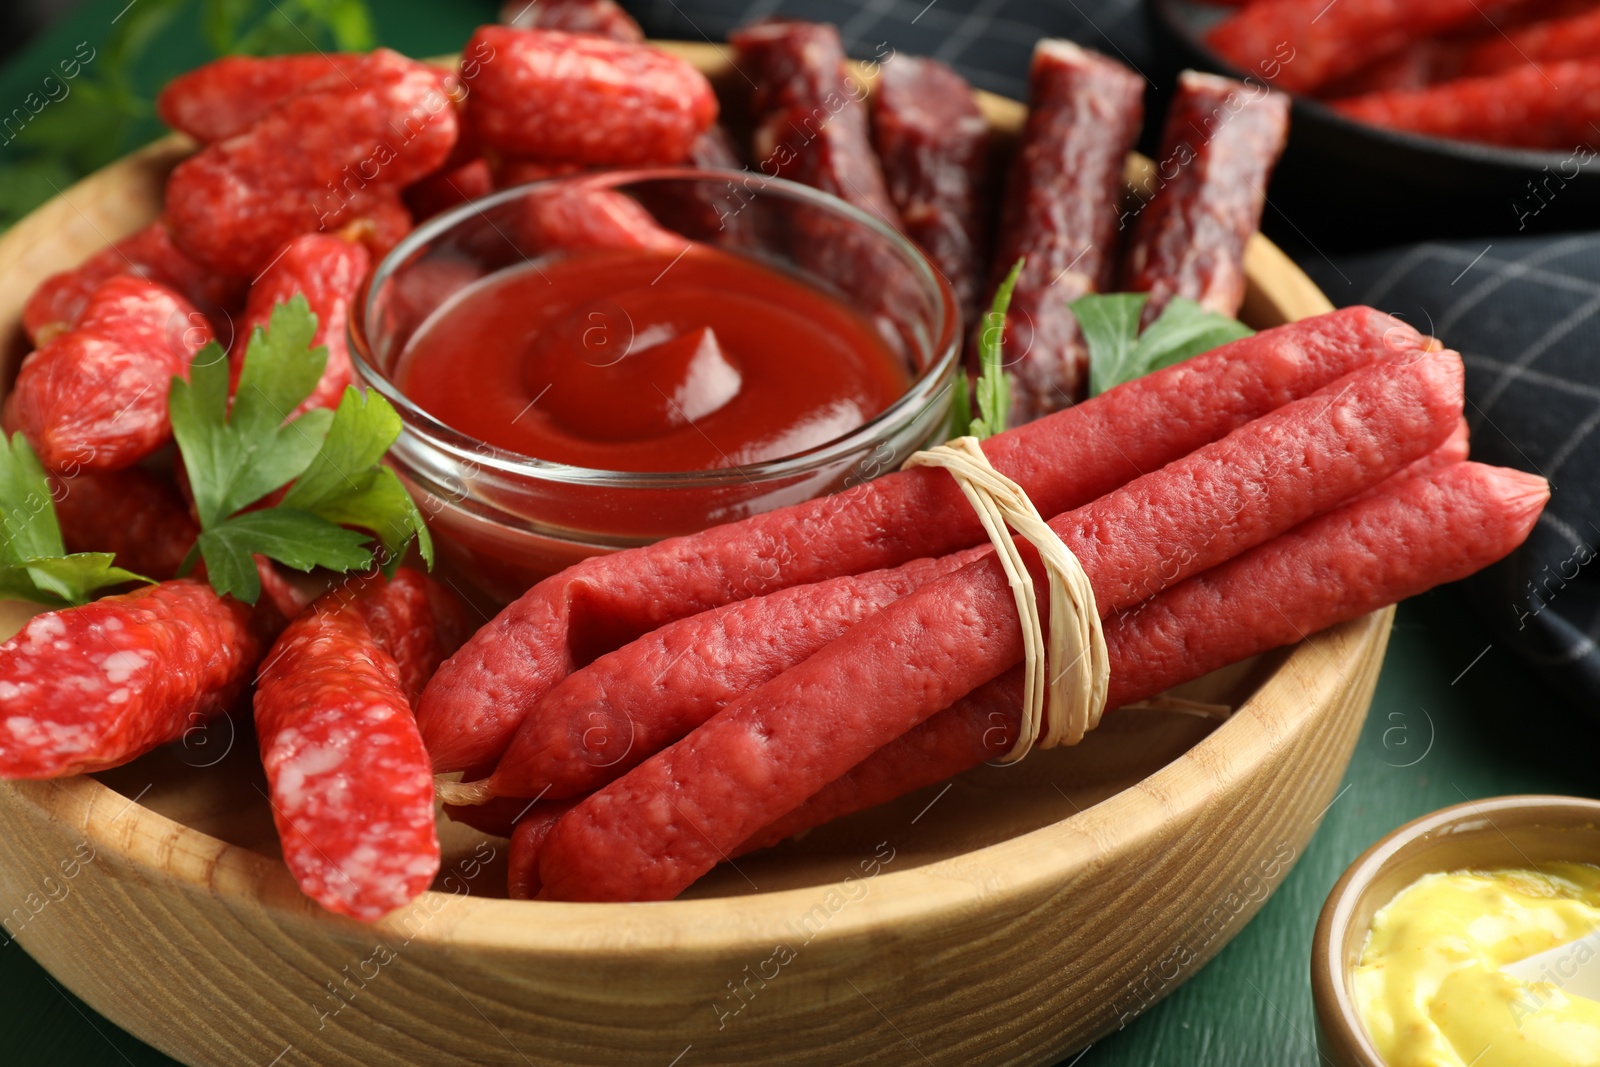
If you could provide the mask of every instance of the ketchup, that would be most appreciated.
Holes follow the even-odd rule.
[[[820,446],[854,430],[883,411],[909,388],[908,368],[864,318],[824,292],[779,271],[708,246],[691,244],[685,251],[591,249],[501,271],[460,291],[417,330],[399,361],[395,378],[408,397],[446,425],[503,449],[539,459],[597,469],[640,472],[705,470],[778,459]]]

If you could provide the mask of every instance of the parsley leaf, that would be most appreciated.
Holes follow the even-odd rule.
[[[48,479],[40,462],[22,434],[18,433],[11,438],[8,448],[0,448],[0,519],[4,519],[0,535],[0,563],[18,564],[30,559],[65,555],[62,537],[54,511],[54,499]]]
[[[1003,350],[1005,321],[1015,287],[1026,260],[1019,259],[997,290],[990,309],[983,317],[983,327],[978,336],[979,375],[969,390],[965,375],[959,372],[953,390],[954,436],[971,436],[982,439],[1004,431],[1010,406],[1010,376],[1003,368]],[[971,405],[975,399],[978,415],[973,418]]]
[[[263,556],[304,572],[319,567],[337,571],[364,569],[374,562],[368,531],[382,546],[381,563],[392,576],[413,537],[427,565],[434,561],[431,540],[420,513],[394,473],[380,462],[402,429],[399,417],[385,399],[348,387],[336,412],[317,408],[285,423],[285,418],[315,390],[328,358],[325,347],[311,347],[318,323],[302,294],[273,309],[266,328],[253,331],[230,408],[228,368],[219,348],[210,345],[195,358],[188,383],[174,377],[168,399],[174,434],[184,461],[202,531],[190,560],[203,559],[212,585],[219,592],[253,604],[261,592],[254,556]],[[282,498],[271,507],[251,509],[287,485]]]
[[[981,439],[1004,431],[1010,405],[1010,379],[1003,369],[1002,353],[1005,321],[1013,293],[1026,260],[1019,259],[997,290],[990,310],[986,316],[979,342],[980,375],[974,388],[976,404],[981,417],[973,423],[971,434]]]
[[[151,580],[115,566],[113,553],[87,552],[33,559],[20,566],[0,565],[0,595],[31,600],[54,606],[81,605],[94,598],[90,595],[101,588],[133,582],[147,582]]]
[[[1134,360],[1140,317],[1148,298],[1144,293],[1092,294],[1076,299],[1070,305],[1090,355],[1089,395],[1097,395],[1114,385],[1140,376]]]
[[[229,409],[229,368],[221,348],[213,341],[194,358],[188,383],[174,377],[169,396],[170,417],[191,484],[197,516],[204,530],[289,482],[306,467],[318,449],[333,413],[312,410],[286,426],[283,420],[316,386],[328,357],[325,347],[309,348],[317,323],[303,295],[297,294],[286,304],[273,309],[266,332],[257,328],[251,336],[231,415]]]
[[[328,39],[336,52],[369,51],[375,44],[371,15],[364,0],[276,0],[246,28],[247,17],[257,14],[260,5],[252,0],[204,0],[202,7],[202,25],[213,48],[220,53],[271,54],[308,51],[308,45]]]
[[[308,512],[280,507],[243,513],[202,532],[196,545],[207,566],[207,575],[216,592],[253,604],[261,593],[260,580],[253,556],[258,553],[305,572],[319,566],[338,571],[362,569],[372,562],[372,552],[364,546],[366,535],[346,529]]]
[[[971,400],[967,376],[964,367],[958,366],[953,381],[951,391],[951,430],[949,438],[953,439],[970,434],[969,428],[972,420]]]
[[[1139,338],[1138,350],[1151,371],[1167,367],[1244,337],[1252,335],[1254,331],[1235,320],[1216,312],[1207,311],[1194,301],[1183,297],[1173,297],[1155,322],[1150,325]]]
[[[147,579],[115,566],[111,553],[66,553],[54,507],[52,488],[44,469],[20,432],[7,443],[0,436],[0,597],[27,599],[55,607],[86,603],[97,589]]]
[[[1093,397],[1115,386],[1178,363],[1253,333],[1247,326],[1219,313],[1208,311],[1191,299],[1173,296],[1158,318],[1140,334],[1139,321],[1149,296],[1143,293],[1093,294],[1079,298],[1070,305],[1088,349],[1090,360],[1089,393]]]
[[[379,462],[402,428],[399,416],[383,397],[347,388],[320,452],[290,488],[280,504],[285,508],[300,508],[337,524],[363,528],[375,534],[383,546],[384,570],[392,577],[407,544],[414,536],[425,563],[431,568],[434,559],[431,537],[416,506],[393,471]]]

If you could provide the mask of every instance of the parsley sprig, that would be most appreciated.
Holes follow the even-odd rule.
[[[0,436],[0,598],[26,599],[54,607],[85,604],[98,589],[147,579],[113,565],[113,554],[97,552],[67,554],[54,508],[55,500],[47,473],[20,432],[7,442]]]
[[[337,410],[312,409],[287,422],[285,417],[313,393],[326,364],[327,348],[311,345],[318,322],[302,294],[274,308],[266,328],[253,330],[230,409],[228,361],[215,341],[194,357],[188,382],[174,377],[168,399],[171,418],[202,532],[184,567],[185,574],[201,559],[215,591],[253,604],[262,591],[253,556],[258,554],[305,572],[320,567],[341,572],[365,569],[377,558],[391,576],[413,538],[426,564],[433,565],[432,542],[419,511],[394,473],[380,461],[401,430],[399,417],[383,397],[347,388]],[[287,485],[287,492],[271,506],[259,506]],[[376,555],[369,542],[375,538],[383,551]]]
[[[1196,301],[1182,297],[1172,297],[1156,320],[1141,333],[1138,326],[1149,295],[1145,293],[1090,294],[1073,301],[1070,306],[1089,351],[1089,395],[1095,396],[1115,386],[1172,365],[1248,335],[1254,332],[1232,318],[1203,309]]]
[[[1010,406],[1010,378],[1003,368],[1003,349],[1005,321],[1013,293],[1026,260],[1019,259],[997,290],[990,309],[984,316],[978,342],[980,372],[969,393],[968,383],[964,373],[958,372],[953,389],[953,437],[970,436],[982,439],[1004,431]],[[978,415],[972,416],[972,398],[977,403]]]

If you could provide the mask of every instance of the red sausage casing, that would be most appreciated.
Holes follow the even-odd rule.
[[[410,702],[462,636],[458,604],[428,577],[402,568],[393,580],[356,580],[327,594],[288,625],[266,658],[254,699],[256,726],[284,858],[304,892],[330,910],[369,922],[405,904],[428,887],[439,867],[440,853],[435,828],[433,779]]]

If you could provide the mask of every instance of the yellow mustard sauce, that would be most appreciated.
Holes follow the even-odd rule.
[[[1554,982],[1524,982],[1500,970],[1503,966],[1583,938],[1600,928],[1600,868],[1574,863],[1549,865],[1543,872],[1523,870],[1466,871],[1425,875],[1378,912],[1353,977],[1357,1006],[1368,1032],[1389,1067],[1600,1067],[1600,1001],[1565,995]],[[1587,942],[1573,952],[1594,952]]]

